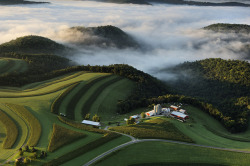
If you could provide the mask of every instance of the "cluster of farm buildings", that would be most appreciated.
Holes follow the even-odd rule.
[[[183,109],[181,109],[181,106],[178,106],[172,105],[168,108],[162,108],[160,104],[158,104],[154,106],[154,109],[145,113],[147,117],[157,116],[159,115],[163,115],[175,118],[181,121],[187,121],[185,120],[189,118],[189,116],[187,115],[187,111]],[[139,115],[134,115],[129,118],[133,118],[138,119],[139,117]],[[182,105],[181,103],[180,105]]]

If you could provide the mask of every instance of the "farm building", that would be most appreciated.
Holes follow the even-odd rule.
[[[178,111],[179,107],[172,105],[171,104],[170,108],[176,111],[177,109]]]
[[[160,104],[158,104],[154,106],[154,110],[152,111],[154,111],[154,115],[158,115],[161,114],[162,110],[162,108]]]
[[[95,126],[100,127],[101,125],[101,123],[100,122],[96,122],[87,120],[83,120],[82,123],[82,124]]]
[[[130,118],[138,119],[139,117],[139,115],[132,115],[134,116],[130,116]]]
[[[167,113],[171,112],[170,111],[170,108],[162,108],[162,112]]]
[[[172,118],[173,117],[175,117],[182,120],[185,120],[189,118],[189,116],[180,112],[174,111],[171,113]]]
[[[154,110],[144,113],[147,115],[145,116],[153,116],[154,114]]]
[[[185,114],[187,113],[187,111],[183,109],[180,109],[179,112]]]

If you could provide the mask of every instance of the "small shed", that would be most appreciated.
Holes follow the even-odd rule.
[[[170,108],[176,111],[177,109],[178,111],[179,107],[172,105],[171,104]]]
[[[134,116],[130,116],[130,118],[138,119],[139,117],[139,115],[132,115]]]
[[[82,123],[82,124],[94,126],[100,127],[101,125],[101,123],[100,122],[96,122],[87,120],[83,120]]]
[[[178,111],[184,114],[188,113],[187,112],[186,110],[182,109],[181,109]]]
[[[154,110],[144,113],[148,116],[153,116],[154,114]]]

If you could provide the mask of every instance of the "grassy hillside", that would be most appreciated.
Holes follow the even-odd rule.
[[[79,35],[78,33],[83,33],[81,34],[85,37],[84,38],[80,39],[74,43],[76,44],[84,46],[85,45],[90,45],[102,47],[107,48],[111,47],[124,48],[132,47],[133,48],[138,48],[139,44],[130,36],[126,33],[120,29],[114,26],[108,25],[108,26],[88,27],[73,27],[68,30],[78,34]]]
[[[175,91],[173,92],[185,95],[195,97],[199,99],[212,104],[218,108],[225,116],[229,116],[234,120],[241,123],[235,126],[234,131],[242,131],[246,130],[247,124],[247,117],[249,112],[249,108],[250,74],[250,66],[248,62],[233,60],[211,59],[204,60],[193,62],[187,62],[176,66],[170,69],[164,70],[167,72],[174,73],[178,79],[175,81],[168,81],[168,85],[172,87]]]
[[[0,53],[8,53],[13,52],[17,53],[34,54],[53,54],[62,52],[66,49],[63,45],[56,43],[56,42],[44,37],[31,35],[29,36],[20,37],[14,40],[12,40],[9,42],[4,43],[0,45]]]
[[[228,152],[220,150],[190,146],[186,145],[180,145],[171,143],[157,142],[144,142],[140,143],[134,144],[122,149],[116,152],[93,165],[99,166],[108,165],[114,165],[117,163],[121,163],[118,165],[124,166],[131,165],[135,166],[156,165],[156,166],[169,165],[179,166],[184,165],[195,165],[215,166],[219,165],[242,166],[246,166],[250,161],[250,154],[239,153],[235,152]]]
[[[110,128],[110,130],[119,132],[131,135],[137,138],[148,138],[174,140],[186,142],[193,142],[190,138],[179,131],[173,124],[168,121],[164,119],[159,118],[155,118],[153,119],[147,120],[141,123],[127,126],[119,126]]]
[[[217,23],[219,24],[214,24],[204,27],[203,29],[207,30],[211,30],[215,32],[232,33],[250,33],[250,25],[242,24],[231,24],[221,23]]]
[[[6,135],[6,131],[1,131],[0,146],[1,150],[0,159],[1,163],[5,161],[9,158],[12,161],[19,156],[15,154],[17,149],[27,144],[30,144],[35,136],[39,136],[39,140],[36,144],[38,149],[47,151],[48,146],[53,134],[53,124],[62,126],[66,131],[70,130],[74,133],[79,132],[87,136],[86,138],[74,141],[71,140],[69,144],[64,144],[57,145],[58,149],[52,153],[48,153],[48,157],[44,159],[38,159],[31,162],[35,165],[40,165],[58,157],[71,153],[80,147],[83,147],[90,142],[97,140],[102,137],[102,134],[94,133],[74,127],[58,120],[57,116],[51,113],[51,105],[55,99],[72,85],[78,83],[85,85],[92,80],[94,80],[100,77],[104,77],[111,74],[101,73],[75,72],[70,74],[42,82],[29,85],[20,88],[0,87],[0,109],[4,111],[17,125],[19,134],[13,147],[8,150],[2,149],[3,141]],[[94,148],[101,148],[101,150],[88,156],[84,161],[92,159],[93,156],[105,151],[109,148],[128,141],[128,139],[120,138],[111,146],[105,147],[103,143],[109,143],[109,138],[99,145],[98,142]],[[83,151],[79,151],[74,155],[79,156],[84,155]],[[37,126],[36,121],[39,120],[41,131]],[[115,97],[112,104],[116,104],[117,101]],[[97,98],[101,94],[94,92]],[[120,78],[114,75],[110,78]],[[27,117],[31,117],[29,121],[27,121]],[[33,134],[38,131],[40,134]],[[101,84],[96,86],[97,89]],[[19,108],[19,112],[15,111]],[[52,146],[56,146],[54,142]],[[0,126],[3,126],[2,121]],[[51,143],[50,148],[51,150],[52,145]],[[74,159],[75,158],[71,158],[70,161]],[[63,142],[62,140],[57,143]]]

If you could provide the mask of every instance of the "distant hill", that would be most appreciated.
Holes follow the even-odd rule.
[[[247,119],[250,107],[250,65],[248,62],[236,60],[225,60],[217,58],[208,59],[192,62],[186,62],[171,68],[166,69],[161,72],[171,73],[175,75],[175,79],[169,80],[168,79],[167,83],[173,91],[175,93],[193,97],[198,98],[198,99],[212,104],[218,108],[225,116],[230,116],[235,120],[240,123],[240,118]],[[245,121],[244,124],[239,124],[237,129],[232,130],[239,131],[243,131],[246,127]]]
[[[50,2],[39,2],[33,1],[19,0],[0,0],[0,5],[11,5],[26,4],[37,4],[48,3]]]
[[[236,2],[223,2],[219,3],[207,2],[189,1],[181,0],[95,0],[98,1],[106,2],[117,3],[128,3],[135,4],[152,5],[154,3],[162,3],[176,5],[187,5],[204,6],[237,6],[246,7],[250,7],[250,5],[248,4]]]
[[[232,33],[250,33],[250,25],[242,24],[231,24],[221,23],[217,23],[219,24],[214,24],[204,27],[203,29],[207,30],[211,30],[215,32]]]
[[[8,53],[12,52],[16,53],[35,54],[53,54],[60,53],[66,50],[67,48],[61,44],[57,43],[56,42],[44,37],[31,35],[29,36],[20,37],[14,40],[12,40],[9,42],[4,43],[0,45],[0,53]]]
[[[83,38],[79,38],[79,40],[73,42],[73,44],[81,45],[83,46],[88,45],[86,46],[91,46],[91,45],[105,48],[107,47],[126,48],[132,47],[133,48],[137,48],[140,46],[139,45],[133,38],[123,31],[115,26],[107,25],[108,26],[88,27],[80,27],[82,26],[74,27],[70,28],[69,31],[73,31],[71,32],[76,33],[79,35],[79,31],[81,33],[82,37]]]

